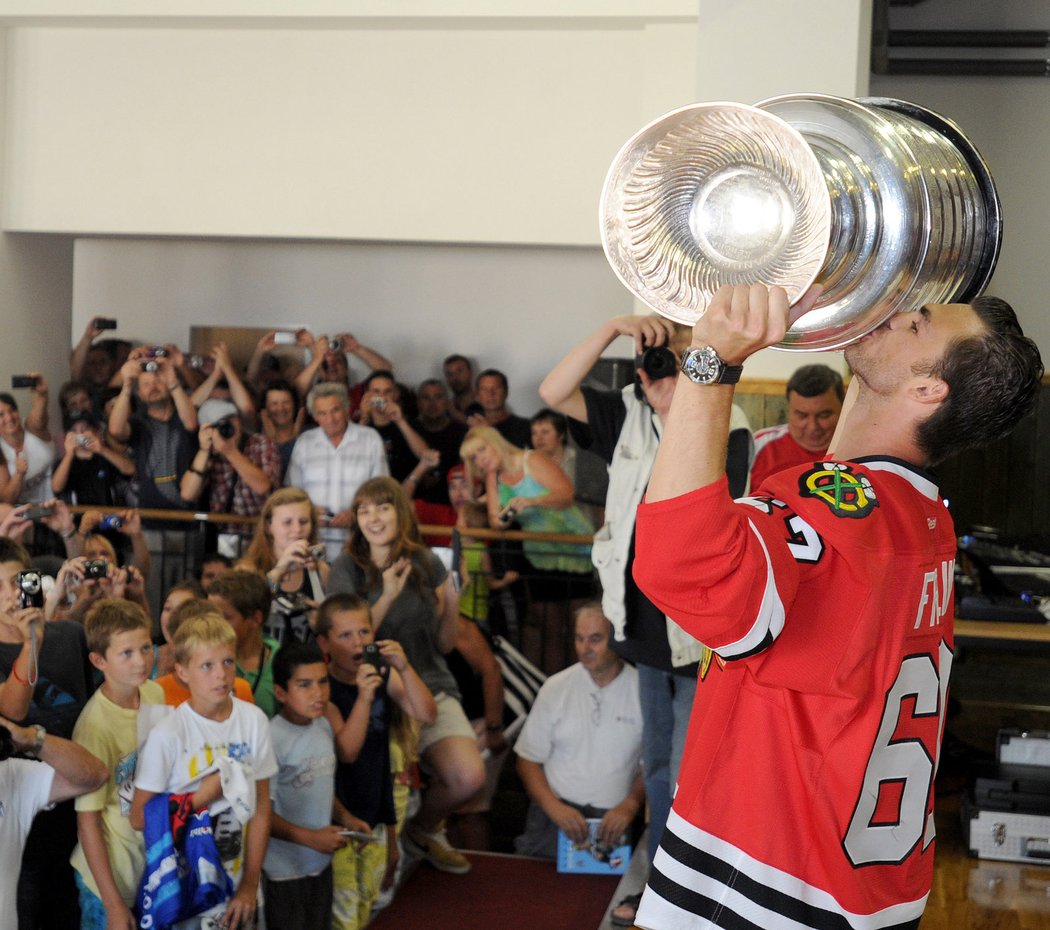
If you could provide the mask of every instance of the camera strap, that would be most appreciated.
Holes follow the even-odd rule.
[[[30,627],[31,656],[27,673],[27,680],[30,686],[35,687],[39,677],[38,660],[37,625],[34,622]]]

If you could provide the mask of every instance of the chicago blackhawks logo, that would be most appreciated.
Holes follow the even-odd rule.
[[[849,464],[829,462],[802,474],[799,479],[800,493],[805,497],[815,497],[825,502],[836,516],[852,518],[862,518],[868,515],[878,504],[874,490],[867,475],[855,473]]]

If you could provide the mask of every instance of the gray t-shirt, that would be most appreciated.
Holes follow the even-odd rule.
[[[401,593],[392,604],[376,632],[376,639],[393,639],[401,645],[409,662],[433,694],[445,693],[459,700],[460,695],[454,679],[437,644],[438,618],[435,591],[445,581],[447,571],[440,558],[427,548],[414,556],[412,573]],[[374,605],[382,593],[382,583],[367,586],[365,574],[348,553],[344,553],[332,562],[326,593],[354,592]]]
[[[336,760],[331,726],[325,718],[315,719],[307,725],[297,725],[278,715],[270,720],[271,737],[279,771],[270,779],[270,791],[274,812],[295,825],[311,829],[321,829],[331,823]],[[262,868],[270,880],[281,881],[319,875],[331,863],[331,856],[305,846],[271,836]]]

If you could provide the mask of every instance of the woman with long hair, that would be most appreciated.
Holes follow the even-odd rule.
[[[486,777],[475,734],[459,702],[460,694],[443,656],[456,645],[458,600],[448,569],[439,557],[423,544],[412,505],[395,479],[380,476],[362,483],[353,499],[351,532],[343,553],[332,563],[329,592],[354,592],[368,601],[377,640],[397,640],[412,665],[434,696],[438,711],[436,722],[422,726],[418,753],[432,776],[415,819],[406,826],[404,838],[408,847],[443,871],[461,874],[470,870],[470,862],[450,845],[445,834],[445,817],[477,792]]]
[[[235,567],[257,572],[266,576],[273,597],[270,614],[264,625],[264,634],[282,643],[291,640],[303,642],[312,639],[310,622],[315,608],[324,597],[330,568],[325,560],[323,547],[318,542],[318,522],[316,510],[308,494],[299,488],[285,487],[271,494],[264,504],[252,539],[243,557]]]
[[[574,502],[574,487],[563,469],[548,456],[511,445],[494,427],[477,425],[469,431],[461,447],[461,455],[472,478],[485,484],[484,500],[492,529],[509,529],[515,522],[526,532],[593,536],[594,527]],[[565,667],[569,650],[573,609],[594,596],[595,589],[589,544],[525,539],[522,547],[529,566],[529,623],[523,633],[523,647],[533,660],[540,660],[546,672],[553,673]],[[539,646],[533,641],[537,636],[542,640]]]

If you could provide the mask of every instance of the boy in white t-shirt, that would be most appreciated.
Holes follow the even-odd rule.
[[[160,793],[193,793],[193,808],[208,807],[221,860],[235,890],[233,898],[192,919],[175,924],[178,930],[221,924],[226,930],[246,930],[256,925],[262,864],[268,843],[270,818],[269,779],[277,770],[267,718],[261,710],[232,696],[236,665],[236,634],[226,621],[210,613],[185,620],[174,635],[175,673],[190,691],[190,698],[151,730],[139,759],[131,817],[132,827],[143,829],[146,803]],[[235,793],[229,786],[238,782],[243,786]]]

